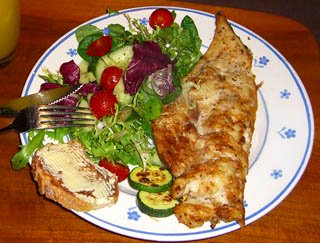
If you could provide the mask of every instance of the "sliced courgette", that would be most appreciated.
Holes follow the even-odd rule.
[[[137,205],[141,212],[153,217],[165,217],[169,216],[174,213],[174,208],[178,202],[176,199],[172,198],[168,191],[165,192],[153,193],[142,191],[140,191],[137,195]]]
[[[146,166],[146,168],[138,167],[134,168],[130,173],[128,178],[128,182],[131,187],[140,191],[145,191],[154,193],[167,191],[170,187],[173,181],[173,177],[172,176],[168,170],[159,166],[153,165],[149,166]]]

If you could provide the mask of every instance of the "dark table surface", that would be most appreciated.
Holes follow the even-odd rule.
[[[265,1],[243,0],[188,0],[189,2],[209,4],[211,5],[237,8],[241,8],[249,10],[260,11],[266,12],[283,16],[288,17],[299,22],[309,28],[318,40],[318,44],[320,41],[320,0],[271,0]]]

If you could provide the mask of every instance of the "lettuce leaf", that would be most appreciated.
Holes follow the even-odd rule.
[[[198,61],[202,54],[200,50],[202,42],[199,36],[198,31],[194,22],[191,17],[187,15],[182,20],[180,26],[177,23],[173,23],[170,27],[164,29],[160,29],[154,40],[156,42],[159,44],[163,52],[170,56],[170,58],[176,60],[175,66],[175,70],[176,74],[179,79],[186,75],[193,67]]]
[[[173,64],[169,56],[162,53],[160,46],[156,43],[151,41],[146,41],[148,42],[136,43],[133,47],[134,55],[129,65],[125,74],[124,80],[125,88],[126,92],[132,95],[136,94],[145,78],[151,74],[159,70],[166,68],[169,64]]]
[[[80,74],[80,69],[76,63],[72,60],[71,61],[63,63],[60,67],[60,70],[59,70],[63,78],[64,84],[74,85],[79,84]]]
[[[35,150],[42,147],[42,143],[44,139],[45,134],[44,130],[39,130],[35,133],[30,132],[28,139],[28,144],[24,145],[22,145],[20,151],[14,155],[15,156],[11,159],[11,163],[14,170],[18,170],[23,168],[27,166],[28,162]]]

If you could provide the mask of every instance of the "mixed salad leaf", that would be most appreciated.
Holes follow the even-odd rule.
[[[180,95],[182,89],[180,81],[192,68],[202,55],[200,51],[201,41],[196,27],[193,21],[189,16],[185,16],[180,25],[174,21],[176,15],[173,10],[171,23],[166,22],[165,27],[161,27],[154,21],[151,29],[140,23],[138,19],[133,19],[129,16],[125,15],[128,21],[128,29],[119,24],[113,23],[108,25],[109,34],[105,36],[99,28],[93,25],[80,26],[75,33],[78,44],[77,52],[83,60],[77,64],[72,60],[61,65],[58,73],[53,73],[43,67],[43,74],[39,76],[45,81],[41,86],[41,90],[51,89],[64,85],[84,84],[79,92],[62,101],[64,105],[76,106],[74,105],[93,107],[97,101],[91,102],[98,92],[104,92],[107,96],[111,94],[117,98],[112,101],[112,112],[96,119],[96,126],[83,128],[77,127],[49,130],[37,130],[28,133],[28,144],[22,146],[20,151],[12,158],[13,169],[20,169],[26,166],[31,156],[35,150],[41,147],[46,140],[62,143],[67,135],[72,140],[79,140],[86,148],[92,159],[98,163],[102,160],[117,162],[127,165],[138,165],[143,167],[150,164],[161,164],[152,139],[151,125],[153,120],[160,116],[163,106],[171,102]],[[108,76],[109,80],[104,82],[102,72],[111,65],[122,69],[123,73],[121,77]],[[107,86],[111,79],[113,83],[111,88]],[[119,14],[115,11],[107,10],[113,14]]]
[[[145,78],[159,70],[166,68],[169,64],[173,64],[168,55],[163,54],[161,48],[156,42],[146,41],[141,43],[137,43],[133,45],[133,49],[134,55],[127,69],[125,76],[125,91],[131,95],[136,94]],[[165,80],[171,83],[172,83],[172,80]]]

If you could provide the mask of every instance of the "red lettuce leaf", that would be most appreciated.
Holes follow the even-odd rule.
[[[68,106],[72,107],[76,106],[79,100],[79,96],[76,94],[71,94],[67,96],[67,97],[56,103],[56,105]]]
[[[85,83],[77,93],[80,94],[85,97],[86,95],[87,97],[88,93],[94,93],[100,90],[102,90],[102,89],[101,85],[100,85],[96,83],[86,83],[86,85]]]
[[[62,87],[62,86],[61,84],[53,83],[43,83],[40,85],[40,89],[39,92],[41,92],[49,90],[56,88]]]
[[[131,95],[133,95],[137,92],[145,78],[151,74],[159,70],[166,68],[169,64],[173,64],[169,56],[162,53],[160,46],[156,43],[151,41],[146,41],[148,42],[138,43],[134,44],[133,48],[134,54],[132,59],[125,74],[124,81],[125,87],[125,91]]]
[[[80,74],[80,69],[76,63],[72,60],[71,61],[63,63],[60,67],[60,72],[63,77],[63,80],[65,84],[67,84],[74,85],[79,84]]]

